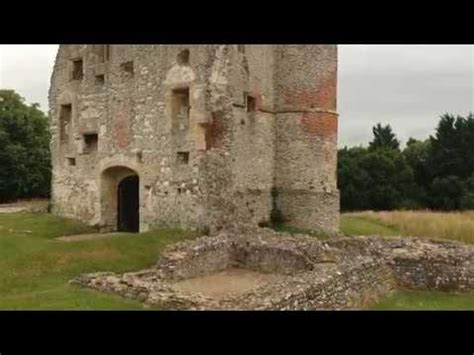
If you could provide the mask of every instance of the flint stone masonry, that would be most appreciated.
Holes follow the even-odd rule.
[[[182,227],[215,233],[235,223],[268,224],[273,215],[296,227],[337,231],[339,222],[339,196],[336,183],[337,136],[338,116],[336,112],[337,66],[337,47],[333,45],[61,45],[56,58],[49,95],[53,175],[52,190],[52,213],[78,219],[106,231],[117,231],[119,215],[118,187],[121,181],[131,175],[139,176],[139,231],[143,232],[158,227]]]
[[[83,275],[70,282],[136,299],[148,304],[170,309],[298,310],[331,309],[362,309],[398,288],[450,290],[468,292],[474,291],[474,247],[454,242],[406,238],[361,237],[353,238],[335,238],[324,242],[308,236],[278,233],[268,229],[246,230],[224,232],[216,236],[182,242],[168,247],[155,266],[147,270],[127,274],[101,273]],[[185,291],[177,286],[179,282],[238,268],[275,276],[273,280],[246,291],[230,293],[221,297],[210,297],[198,292]]]

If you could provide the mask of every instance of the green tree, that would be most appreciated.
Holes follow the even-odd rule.
[[[369,148],[358,147],[354,148],[345,148],[339,151],[338,160],[338,183],[341,194],[341,210],[362,210],[366,209],[379,210],[389,210],[417,205],[413,197],[417,189],[414,180],[414,174],[413,170],[399,149],[399,142],[389,126],[383,127],[379,124],[373,128],[374,138]]]
[[[383,126],[379,123],[373,127],[373,132],[374,138],[369,144],[369,150],[383,149],[396,150],[400,150],[400,143],[392,129],[390,125]]]
[[[12,90],[0,90],[0,195],[0,202],[10,201],[18,198],[35,197],[45,197],[49,195],[51,174],[50,162],[48,120],[37,104],[29,105],[25,104],[24,99]]]
[[[426,167],[428,174],[427,180],[431,181],[430,196],[430,208],[447,210],[452,209],[461,209],[468,205],[469,196],[463,196],[470,193],[470,180],[474,171],[474,117],[472,113],[465,117],[446,114],[442,115],[436,130],[436,134],[430,137],[430,143],[431,147],[429,156],[427,160]],[[449,186],[450,182],[454,186]]]
[[[370,209],[369,198],[366,192],[369,188],[369,181],[370,181],[368,173],[361,165],[361,161],[367,153],[367,148],[359,147],[348,148],[346,147],[338,151],[338,185],[341,195],[341,209],[348,211],[357,210]]]
[[[429,158],[431,150],[431,143],[429,139],[422,141],[411,138],[408,141],[406,146],[402,153],[407,163],[413,171],[415,186],[408,192],[409,198],[407,202],[413,208],[419,208],[427,206],[428,202],[428,193],[430,182],[429,172],[427,168],[427,162]]]
[[[366,190],[369,200],[370,209],[379,210],[388,210],[402,208],[408,197],[408,191],[414,187],[414,179],[413,172],[402,156],[399,151],[394,150],[380,149],[381,150],[369,151],[362,160],[360,165],[367,173],[369,177],[368,186],[370,187]]]
[[[443,178],[439,177],[434,179],[431,185],[431,198],[432,206],[437,209],[446,210],[457,210],[461,208],[461,200],[464,194],[464,186],[462,180],[457,176],[451,175]]]
[[[474,210],[474,174],[473,172],[472,176],[464,181],[464,188],[463,195],[461,198],[460,204],[460,208],[464,210]]]

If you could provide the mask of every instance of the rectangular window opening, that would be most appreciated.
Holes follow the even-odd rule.
[[[256,112],[257,110],[257,105],[256,98],[250,95],[246,94],[245,97],[246,104],[246,108],[247,112]]]
[[[71,166],[76,166],[76,159],[71,157],[69,157],[68,159],[67,157],[68,165]]]
[[[204,129],[205,151],[206,150],[207,151],[212,149],[214,145],[213,128],[214,127],[210,124],[205,124],[207,125],[202,125],[202,129]]]
[[[66,105],[61,105],[60,110],[59,124],[60,126],[60,142],[65,143],[68,139],[69,128],[72,118],[72,104],[64,104]]]
[[[104,45],[94,45],[94,51],[97,57],[98,64],[99,63],[104,63],[106,59],[106,46]]]
[[[96,133],[89,133],[83,135],[84,141],[84,153],[86,154],[90,154],[96,152],[98,149],[98,134]]]
[[[83,60],[81,59],[77,59],[72,61],[72,80],[82,80],[84,75],[83,68]]]
[[[188,127],[188,123],[190,114],[190,101],[189,88],[185,88],[183,89],[179,89],[173,90],[172,103],[173,127],[181,129],[185,129]]]
[[[109,45],[105,45],[104,51],[105,55],[105,60],[110,60],[111,48],[111,46]]]

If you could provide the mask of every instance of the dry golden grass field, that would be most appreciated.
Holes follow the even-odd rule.
[[[393,211],[389,212],[366,212],[348,213],[343,215],[341,224],[341,228],[344,233],[349,235],[368,234],[397,235],[441,239],[456,240],[468,243],[474,244],[474,211],[462,212],[443,212],[421,211]],[[364,230],[364,222],[373,225],[368,225],[366,230]]]

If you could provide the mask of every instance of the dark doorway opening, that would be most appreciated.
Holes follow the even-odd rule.
[[[123,232],[139,233],[139,179],[137,175],[133,175],[125,178],[119,183],[118,190],[118,223],[117,230]]]

